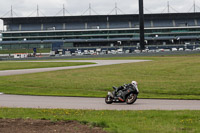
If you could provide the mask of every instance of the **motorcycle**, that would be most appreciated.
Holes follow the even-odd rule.
[[[127,85],[125,85],[118,88],[117,87],[113,87],[114,91],[112,92],[108,92],[108,94],[105,99],[105,102],[108,104],[112,104],[113,102],[116,103],[122,103],[126,102],[128,104],[133,104],[137,99],[137,95],[138,97],[139,91],[137,85],[129,84]]]

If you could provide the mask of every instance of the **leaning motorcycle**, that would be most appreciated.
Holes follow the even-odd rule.
[[[122,89],[119,90],[119,88],[113,87],[114,91],[112,92],[108,92],[108,94],[105,99],[105,102],[108,104],[112,104],[113,102],[116,103],[122,103],[126,102],[128,104],[133,104],[137,99],[137,95],[138,97],[139,91],[137,85],[130,84],[128,85],[121,86]]]

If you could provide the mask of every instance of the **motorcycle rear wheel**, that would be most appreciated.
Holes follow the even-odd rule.
[[[133,104],[137,99],[137,94],[135,94],[131,93],[126,99],[126,103],[129,104]]]
[[[107,95],[105,99],[106,104],[112,104],[113,102],[113,98],[111,96]]]

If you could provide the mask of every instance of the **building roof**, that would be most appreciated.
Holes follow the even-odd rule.
[[[117,21],[139,21],[139,15],[137,14],[126,14],[122,15],[99,15],[81,16],[55,16],[37,17],[14,17],[0,18],[1,19],[4,21],[4,25],[15,24],[21,24],[40,23],[58,23],[73,22],[96,22]],[[162,20],[160,19],[167,20],[188,19],[199,19],[200,17],[200,13],[164,13],[162,14],[145,14],[144,17],[145,20]]]

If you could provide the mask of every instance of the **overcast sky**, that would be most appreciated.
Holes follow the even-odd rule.
[[[37,15],[37,4],[39,8],[39,15],[42,16],[49,16],[62,15],[62,12],[63,4],[65,5],[66,13],[66,15],[68,15],[67,10],[70,14],[75,15],[83,15],[84,11],[86,16],[90,13],[89,12],[85,12],[89,7],[89,3],[91,3],[91,7],[96,12],[92,12],[93,15],[97,13],[100,14],[115,14],[115,10],[111,13],[112,9],[114,9],[115,5],[116,2],[117,4],[118,9],[119,7],[118,13],[134,14],[138,13],[138,0],[0,0],[0,17],[10,17],[11,15],[11,5],[13,9],[13,16],[16,17],[25,17],[32,16],[32,17]],[[170,5],[170,12],[186,12],[190,11],[191,12],[193,11],[192,7],[194,4],[194,0],[148,0],[144,0],[144,8],[145,13],[158,13],[167,12],[167,2],[169,1]],[[195,0],[196,6],[196,11],[200,11],[200,0]],[[1,20],[0,21],[0,30],[2,30],[3,24]],[[60,13],[58,12],[61,11]]]

